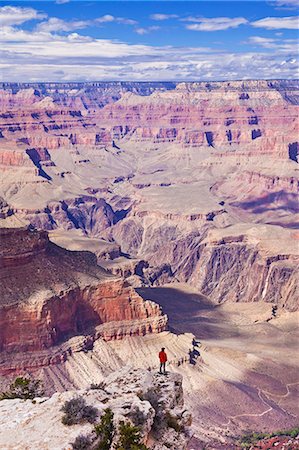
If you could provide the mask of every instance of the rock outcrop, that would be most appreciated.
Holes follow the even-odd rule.
[[[69,426],[63,425],[61,408],[66,401],[79,395],[83,396],[87,404],[98,409],[98,422],[105,409],[110,408],[114,415],[114,424],[116,428],[121,420],[140,427],[142,440],[149,448],[155,450],[178,449],[183,450],[187,448],[187,443],[190,438],[189,433],[189,427],[191,423],[191,415],[184,407],[182,384],[182,377],[178,374],[172,374],[165,378],[147,371],[126,367],[108,376],[100,388],[77,391],[71,391],[55,394],[49,398],[37,398],[34,404],[31,400],[23,401],[18,399],[12,400],[4,400],[0,402],[0,447],[7,450],[33,450],[37,449],[50,450],[57,448],[67,450],[72,450],[72,443],[78,435],[92,435],[93,425],[89,424],[81,424]],[[117,434],[113,442],[117,442]],[[7,427],[8,422],[10,433]]]
[[[5,372],[6,368],[5,361],[9,354],[24,353],[23,363],[26,359],[26,352],[46,350],[62,343],[74,335],[83,334],[90,337],[90,343],[100,337],[107,340],[120,339],[127,335],[140,335],[165,330],[167,318],[163,315],[159,306],[153,302],[143,300],[127,282],[110,275],[96,264],[96,257],[88,252],[71,252],[63,249],[50,242],[46,232],[27,229],[1,229],[0,273],[6,284],[1,284],[0,323],[0,347],[2,364],[1,371]]]

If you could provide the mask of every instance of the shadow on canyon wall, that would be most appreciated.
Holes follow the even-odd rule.
[[[220,325],[229,321],[228,315],[219,309],[219,305],[215,305],[206,297],[200,294],[187,292],[178,288],[166,287],[155,287],[153,288],[140,288],[135,290],[145,299],[151,299],[160,305],[169,318],[169,326],[170,330],[178,334],[183,333],[193,333],[199,339],[223,339],[231,337],[237,337],[241,334],[232,323],[229,329]]]
[[[276,211],[281,210],[285,211],[298,212],[298,198],[297,194],[289,193],[283,190],[282,191],[270,193],[262,198],[255,199],[249,200],[242,202],[235,202],[231,205],[247,210],[251,210],[255,214],[260,214],[264,212],[271,211]],[[279,205],[275,206],[273,204],[279,202]]]

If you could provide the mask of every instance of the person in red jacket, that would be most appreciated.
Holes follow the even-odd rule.
[[[165,351],[165,347],[164,349],[163,347],[159,353],[160,366],[160,370],[159,373],[162,374],[162,373],[166,374],[166,369],[167,355]],[[162,371],[163,369],[163,373]]]

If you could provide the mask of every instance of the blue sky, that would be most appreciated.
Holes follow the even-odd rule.
[[[298,0],[248,1],[154,1],[97,1],[57,0],[52,2],[44,1],[0,2],[0,79],[4,81],[47,81],[132,80],[202,80],[260,78],[298,78]]]

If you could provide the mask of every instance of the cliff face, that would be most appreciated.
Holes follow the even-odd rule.
[[[141,335],[151,332],[159,332],[165,329],[167,320],[158,305],[150,301],[144,301],[125,281],[113,277],[97,266],[95,257],[90,253],[68,252],[49,242],[47,233],[22,229],[3,229],[1,233],[1,277],[5,277],[6,283],[1,285],[0,322],[0,351],[9,353],[45,350],[62,343],[72,336],[82,334],[90,334],[91,341],[101,337],[107,340],[121,338],[127,335]]]
[[[219,303],[226,301],[243,302],[254,302],[262,300],[276,305],[289,311],[298,310],[297,292],[298,268],[299,257],[291,257],[287,255],[281,255],[266,257],[259,252],[257,247],[242,241],[242,235],[228,243],[223,241],[201,245],[198,250],[198,261],[189,280],[194,285],[203,293]]]
[[[242,146],[243,151],[255,141],[259,141],[259,154],[270,153],[283,157],[287,155],[289,145],[296,143],[296,106],[298,94],[298,85],[294,82],[274,82],[199,83],[161,84],[140,83],[142,84],[116,83],[89,86],[87,83],[80,86],[62,85],[50,85],[16,86],[2,85],[0,127],[2,140],[14,142],[16,146],[28,150],[56,150],[60,147],[73,147],[77,145],[102,146],[111,145],[113,141],[129,137],[135,141],[166,142],[176,142],[185,147],[206,147],[233,150],[234,146]],[[14,161],[15,165],[22,156],[16,155],[2,157],[3,161]]]

